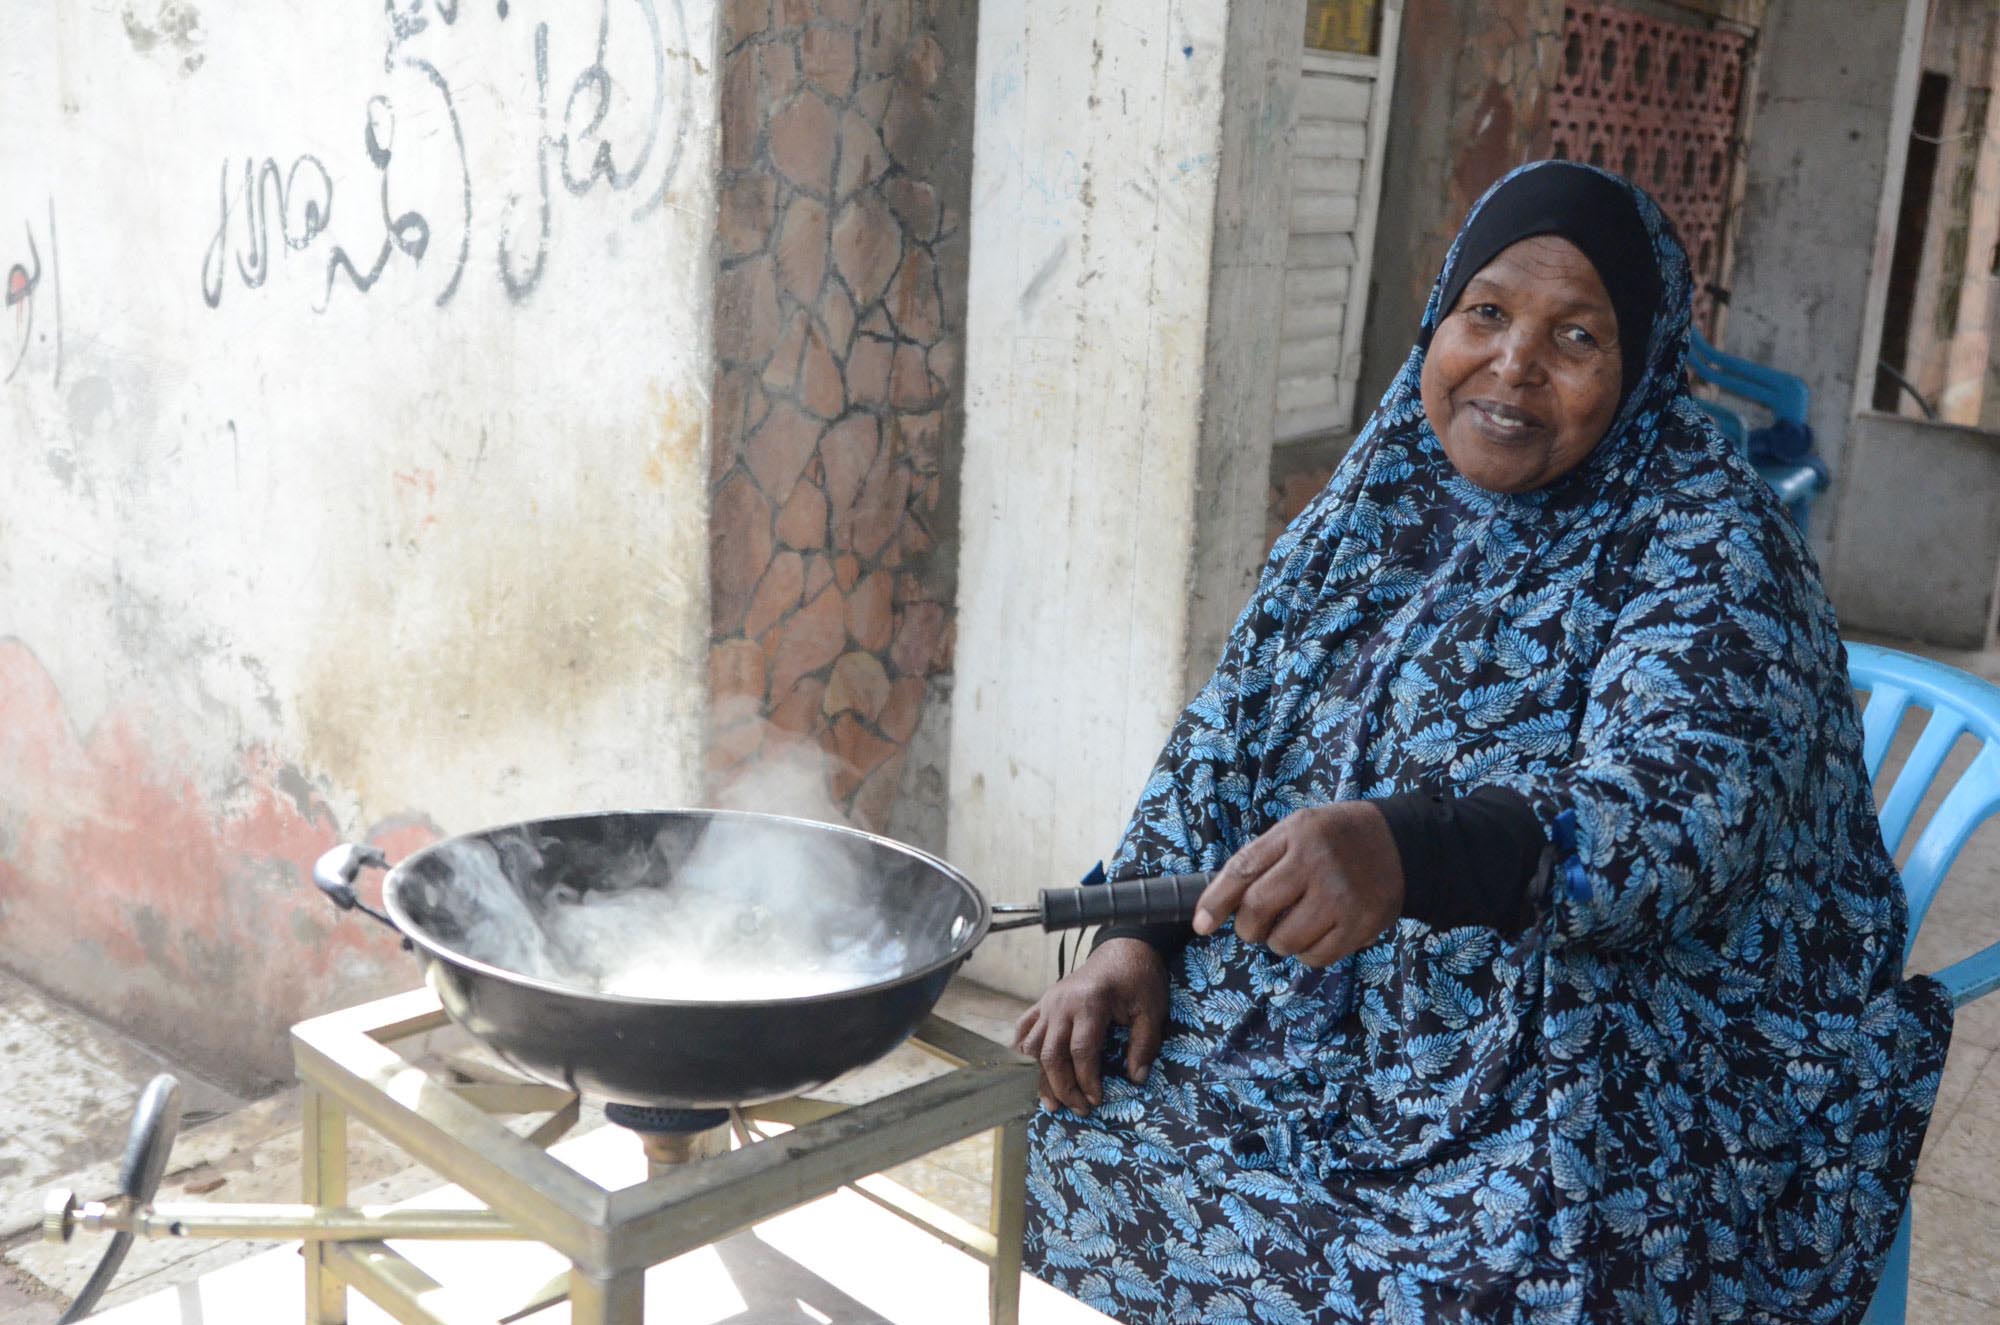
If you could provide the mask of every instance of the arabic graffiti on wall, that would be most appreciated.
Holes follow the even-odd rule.
[[[60,285],[55,211],[52,197],[47,203],[45,227],[38,240],[34,220],[23,219],[23,248],[17,260],[7,267],[4,294],[5,325],[0,327],[0,364],[6,364],[0,385],[12,383],[36,351],[35,358],[47,358],[54,384],[61,384],[63,348]]]
[[[436,307],[449,305],[476,264],[489,260],[506,295],[517,302],[529,298],[543,280],[556,234],[558,192],[578,201],[596,195],[629,202],[628,221],[642,222],[664,206],[684,156],[693,108],[693,82],[681,63],[703,73],[688,50],[684,0],[619,0],[620,31],[644,30],[644,79],[615,76],[610,61],[614,0],[598,0],[590,59],[578,69],[551,70],[551,22],[537,21],[531,34],[536,130],[532,141],[534,186],[530,194],[506,191],[477,179],[468,154],[460,96],[428,47],[472,16],[454,0],[438,0],[426,15],[423,0],[391,0],[383,68],[391,88],[366,98],[360,128],[372,178],[338,180],[321,157],[304,152],[281,164],[279,157],[226,157],[220,166],[216,225],[200,264],[201,295],[209,308],[219,308],[233,275],[247,290],[263,287],[275,256],[309,253],[320,274],[316,311],[325,311],[344,290],[366,295],[388,276],[428,281]],[[425,179],[431,202],[408,203],[412,181],[398,169],[398,122],[438,123],[449,128],[451,178],[444,207],[436,206],[436,180]],[[510,7],[501,0],[489,21],[506,24]],[[344,202],[359,190],[367,202]],[[614,106],[638,109],[614,117]]]

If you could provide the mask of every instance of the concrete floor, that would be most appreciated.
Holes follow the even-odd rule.
[[[151,1052],[0,974],[0,1066],[10,1080],[0,1115],[0,1325],[46,1325],[89,1268],[92,1247],[48,1248],[33,1241],[43,1191],[59,1182],[91,1195],[109,1190],[132,1101],[161,1063]],[[1914,1196],[1916,1226],[1910,1320],[1935,1325],[2000,1325],[2000,994],[1961,1012]],[[177,1147],[163,1194],[243,1201],[296,1199],[296,1101],[291,1092],[246,1106],[223,1090],[182,1072],[191,1121]],[[1920,931],[1910,970],[1928,972],[2000,940],[2000,820],[1981,828],[1958,859]],[[139,1303],[240,1262],[243,1277],[263,1273],[247,1263],[259,1249],[249,1244],[155,1245],[136,1247],[111,1302]],[[893,1171],[893,1177],[966,1218],[983,1219],[991,1167],[988,1145],[979,1137]],[[398,1156],[357,1128],[356,1180],[373,1200],[397,1201],[440,1184],[434,1174],[403,1168]],[[947,993],[946,1015],[995,1039],[1005,1039],[1020,1002],[964,985]],[[2000,683],[2000,654],[1924,650],[1932,656]],[[865,1093],[925,1068],[919,1059],[900,1056],[851,1089]],[[1890,774],[1917,736],[1913,719],[1890,754]],[[1963,747],[1946,766],[1947,779],[1972,757]],[[856,1321],[894,1319],[893,1314],[859,1313]],[[1914,839],[1931,807],[1924,808],[1912,829]]]
[[[212,1121],[240,1113],[247,1102],[192,1074],[177,1070],[150,1050],[0,972],[0,1072],[8,1084],[0,1109],[0,1240],[14,1241],[39,1219],[43,1187],[68,1174],[84,1171],[110,1190],[134,1100],[147,1081],[159,1072],[176,1070],[183,1083],[183,1101],[191,1139]],[[0,1261],[0,1322],[11,1325],[50,1320],[53,1291],[34,1277]]]

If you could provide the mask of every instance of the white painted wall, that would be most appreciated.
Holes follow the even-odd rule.
[[[445,822],[686,793],[705,649],[705,416],[713,119],[707,6],[661,0],[660,109],[640,3],[616,3],[606,64],[616,96],[598,139],[622,171],[654,140],[630,188],[565,189],[561,153],[537,147],[540,134],[561,135],[570,83],[593,61],[597,8],[473,5],[396,45],[381,11],[296,3],[206,9],[197,44],[135,37],[154,6],[33,6],[13,16],[0,144],[0,262],[16,261],[31,235],[46,263],[32,303],[36,338],[3,396],[12,474],[3,534],[5,631],[33,641],[81,725],[136,692],[152,699],[154,722],[216,764],[245,739],[292,751],[364,817],[418,806]],[[389,210],[429,229],[421,261],[396,248],[370,292],[328,266],[342,252],[366,275],[384,250],[383,179],[367,153],[371,118],[386,150]],[[548,24],[548,118],[538,120],[535,37]],[[244,200],[244,168],[269,162],[280,172]],[[549,175],[545,246],[538,169]],[[61,351],[40,339],[60,319]]]
[[[684,801],[695,794],[706,675],[706,447],[716,106],[714,0],[606,0],[600,5],[498,0],[393,0],[390,5],[130,3],[14,6],[0,53],[0,273],[22,264],[0,326],[0,432],[8,497],[0,509],[0,635],[25,643],[54,679],[67,723],[87,734],[114,720],[217,805],[260,759],[326,800],[349,833],[396,815],[428,816],[452,832],[522,814]],[[55,807],[0,775],[0,820],[13,825],[92,806]]]
[[[1045,5],[1028,0],[984,0],[979,31],[959,610],[947,855],[995,899],[1031,900],[1037,888],[1070,883],[1111,850],[1186,693],[1191,597],[1203,521],[1248,525],[1204,511],[1201,468],[1217,204],[1223,152],[1225,41],[1233,24],[1230,0]],[[1053,975],[1052,939],[1026,935],[990,939],[972,958],[973,976],[1024,993],[1038,992]],[[1237,20],[1290,31],[1284,91],[1260,137],[1265,155],[1284,165],[1300,27],[1286,6],[1238,7]],[[1236,484],[1262,504],[1277,326],[1269,316],[1261,365],[1262,413],[1232,407],[1222,413],[1259,419]],[[1257,270],[1273,315],[1282,297],[1283,188]]]

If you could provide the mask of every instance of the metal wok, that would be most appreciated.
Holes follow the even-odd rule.
[[[360,909],[400,931],[451,1018],[530,1077],[609,1101],[655,1107],[710,1108],[756,1104],[809,1091],[882,1056],[906,1039],[931,1009],[955,970],[990,931],[1037,924],[1052,930],[1108,922],[1147,923],[1188,918],[1208,876],[1189,875],[1043,892],[1038,904],[993,907],[960,872],[925,852],[857,830],[776,816],[706,809],[592,814],[523,822],[436,842],[390,868],[382,886],[386,914],[360,904],[353,886],[361,868],[389,866],[374,848],[350,845],[333,848],[314,867],[317,885],[343,909]],[[729,960],[772,963],[871,941],[893,954],[893,966],[861,986],[796,997],[657,998],[602,992],[597,977],[609,952],[553,947],[558,959],[532,974],[484,959],[493,925],[534,925],[546,907],[648,890],[673,890],[714,834],[752,834],[775,870],[803,858],[822,863],[831,878],[828,901],[804,879],[796,915],[769,915],[764,900],[745,900],[745,915],[772,936]],[[467,853],[498,863],[512,897],[467,884]]]

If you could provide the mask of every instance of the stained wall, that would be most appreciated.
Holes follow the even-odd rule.
[[[236,1083],[288,1073],[284,1029],[298,1018],[413,982],[408,958],[361,920],[336,920],[305,877],[315,854],[340,838],[375,840],[397,854],[440,833],[568,809],[683,801],[699,795],[707,678],[708,437],[718,26],[708,0],[605,0],[605,4],[453,3],[205,5],[24,6],[0,49],[7,113],[0,117],[0,432],[8,497],[0,506],[0,962]]]
[[[1841,621],[1847,627],[1959,649],[1992,649],[2000,639],[2000,432],[1862,410],[1854,416],[1844,467],[1849,484],[1834,572]]]
[[[1997,304],[1990,295],[2000,243],[2000,9],[1986,0],[1958,0],[1931,8],[1924,40],[1924,75],[1943,80],[1945,90],[1937,144],[1928,144],[1932,161],[1919,252],[1900,367],[1943,421],[1969,426],[1979,423]],[[1896,399],[1896,412],[1920,417],[1917,403],[1906,393]],[[1898,247],[1906,242],[1900,228],[1916,218],[1899,218]],[[1896,357],[1885,334],[1882,358]]]
[[[1905,155],[1926,11],[1926,0],[1850,0],[1840,24],[1828,23],[1818,0],[1771,0],[1761,45],[1726,348],[1801,376],[1811,390],[1809,418],[1818,448],[1833,473],[1833,490],[1819,502],[1813,538],[1836,608],[1842,607],[1839,541],[1847,502],[1874,500],[1873,490],[1852,490],[1846,452],[1861,388],[1871,392]]]

